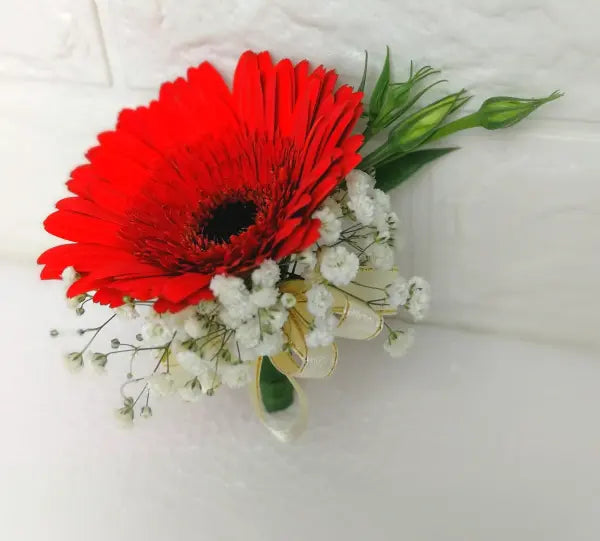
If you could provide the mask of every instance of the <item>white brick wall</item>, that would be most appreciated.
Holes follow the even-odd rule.
[[[107,84],[110,80],[103,49],[101,31],[93,0],[4,0],[0,20],[0,73],[1,77],[30,78],[50,81],[59,80],[67,80],[77,83],[86,83]]]
[[[360,77],[365,47],[372,53],[371,79],[388,43],[392,49],[397,74],[403,74],[410,58],[442,68],[455,89],[464,85],[481,98],[496,94],[542,95],[558,87],[568,92],[565,98],[540,110],[533,121],[503,133],[473,133],[455,138],[465,148],[422,173],[394,195],[409,227],[402,266],[431,278],[435,294],[433,323],[497,332],[600,349],[600,334],[594,329],[600,289],[596,278],[600,264],[600,166],[596,155],[600,137],[600,101],[597,96],[600,68],[600,44],[595,26],[600,17],[600,4],[594,0],[578,0],[575,5],[556,0],[473,0],[389,2],[385,0],[307,1],[300,3],[258,0],[207,2],[195,0],[11,0],[0,19],[0,192],[3,208],[0,218],[0,245],[3,255],[30,260],[52,241],[41,231],[40,222],[60,195],[70,168],[78,163],[97,132],[111,126],[119,109],[150,100],[161,81],[183,73],[187,66],[209,58],[230,76],[237,55],[245,48],[271,49],[276,56],[304,57],[338,67],[344,81],[355,82]]]
[[[3,370],[0,380],[0,540],[162,541],[170,539],[453,541],[597,541],[600,532],[599,393],[600,213],[600,52],[598,0],[98,0],[0,0],[0,318]],[[394,194],[394,203],[405,221],[407,242],[401,261],[402,270],[430,277],[434,289],[433,326],[421,328],[413,352],[400,362],[386,357],[377,344],[341,342],[341,365],[329,381],[306,384],[311,407],[309,429],[298,445],[280,446],[259,425],[244,393],[221,393],[194,406],[175,401],[156,402],[153,422],[138,423],[133,433],[118,432],[109,410],[117,405],[121,371],[116,365],[103,382],[85,373],[74,379],[55,360],[77,338],[43,339],[50,327],[76,327],[78,320],[57,302],[61,284],[39,283],[34,261],[40,251],[55,242],[42,231],[41,222],[64,191],[63,182],[99,132],[112,126],[119,109],[151,100],[160,82],[183,73],[186,67],[208,58],[230,76],[237,55],[245,48],[271,49],[275,56],[305,57],[337,67],[347,83],[360,78],[365,47],[372,53],[371,79],[388,43],[391,47],[399,74],[411,59],[443,68],[454,89],[464,85],[482,98],[494,94],[541,95],[560,87],[568,96],[508,132],[491,133],[475,131],[454,138],[463,148],[423,171]],[[587,348],[592,354],[578,354],[560,343]],[[444,326],[497,333],[479,336]],[[533,345],[514,337],[546,342]]]

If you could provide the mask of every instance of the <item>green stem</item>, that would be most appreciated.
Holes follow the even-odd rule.
[[[379,165],[390,158],[392,154],[389,150],[387,143],[376,149],[364,158],[359,166],[363,170],[367,170],[368,168],[375,167]]]
[[[480,126],[479,112],[476,112],[448,123],[444,125],[434,132],[434,133],[427,141],[428,143],[449,135],[455,132]]]

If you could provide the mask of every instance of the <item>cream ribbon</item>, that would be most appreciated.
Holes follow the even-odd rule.
[[[281,291],[295,296],[296,304],[290,311],[283,329],[290,345],[290,351],[284,351],[270,357],[272,363],[280,372],[286,376],[295,390],[296,404],[283,411],[272,414],[266,411],[262,403],[260,388],[261,357],[256,363],[255,380],[251,388],[252,399],[260,419],[276,438],[284,442],[291,441],[301,434],[307,423],[308,409],[306,397],[295,378],[324,378],[332,374],[338,362],[338,350],[335,343],[324,347],[311,348],[307,346],[305,336],[309,331],[314,318],[308,311],[306,293],[311,286],[309,282],[300,279],[286,281],[279,285]],[[343,288],[327,285],[334,299],[333,312],[338,320],[338,326],[334,333],[336,337],[360,340],[369,340],[376,337],[384,327],[383,315],[395,314],[396,310],[385,302],[385,289],[398,275],[397,269],[386,271],[380,271],[368,268],[361,268],[353,282]]]

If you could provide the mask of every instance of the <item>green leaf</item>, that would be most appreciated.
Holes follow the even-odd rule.
[[[270,413],[286,409],[293,403],[294,397],[294,392],[293,387],[286,376],[277,370],[271,361],[269,357],[263,355],[262,359],[259,383],[261,397],[265,410]]]
[[[376,182],[375,187],[386,192],[394,188],[406,180],[424,165],[453,151],[458,149],[458,147],[450,147],[448,148],[438,148],[419,150],[412,152],[376,168],[375,176]]]
[[[358,88],[358,92],[364,92],[364,90],[366,82],[367,73],[368,61],[368,51],[365,50],[365,57],[364,68],[362,78]]]
[[[461,108],[472,99],[473,96],[467,95],[457,99],[450,112],[450,114],[454,113],[455,112]]]
[[[369,117],[371,121],[377,118],[385,99],[385,95],[388,89],[390,78],[390,60],[389,47],[386,47],[386,55],[384,65],[375,86],[369,104]]]

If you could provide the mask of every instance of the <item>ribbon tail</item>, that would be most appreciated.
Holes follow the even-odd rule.
[[[293,441],[299,437],[306,430],[308,415],[308,405],[306,395],[294,378],[285,374],[294,389],[295,395],[293,404],[284,410],[278,412],[272,413],[267,412],[262,401],[260,386],[260,375],[262,367],[262,357],[256,361],[255,377],[253,384],[249,387],[252,401],[258,416],[263,424],[271,433],[276,438],[280,441],[285,443]]]

